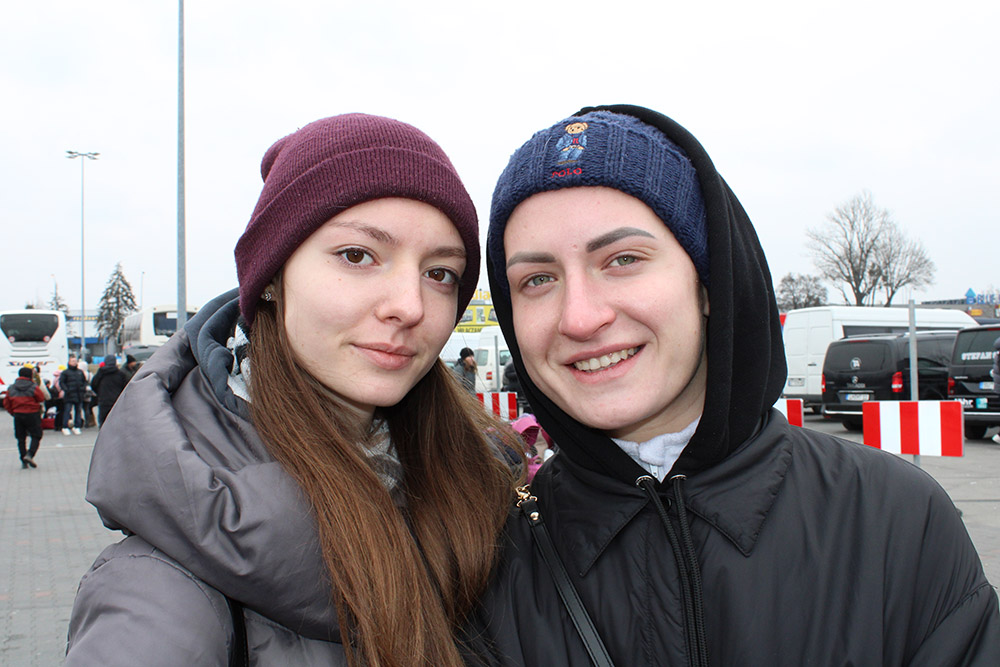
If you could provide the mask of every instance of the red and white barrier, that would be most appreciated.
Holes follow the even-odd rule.
[[[803,399],[778,399],[774,407],[786,417],[790,425],[802,427],[804,425],[803,408]]]
[[[958,401],[873,401],[863,403],[863,438],[864,444],[898,454],[963,457],[964,427],[962,404]]]
[[[499,392],[497,393],[477,393],[476,396],[486,409],[491,410],[493,414],[503,420],[508,421],[518,418],[517,394],[514,392]]]

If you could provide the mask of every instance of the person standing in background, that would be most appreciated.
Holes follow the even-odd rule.
[[[104,363],[94,376],[91,382],[91,387],[96,395],[98,410],[98,427],[103,426],[106,418],[129,380],[129,376],[117,366],[117,360],[112,354],[105,357]]]
[[[141,366],[132,355],[126,355],[126,362],[123,369],[129,381],[134,376]]]
[[[73,417],[72,433],[78,435],[85,423],[84,403],[87,387],[87,378],[85,372],[78,367],[78,359],[75,355],[71,355],[68,360],[68,367],[60,374],[59,383],[63,392],[64,406],[63,422],[57,425],[64,435],[70,435],[69,421],[71,413]]]
[[[29,366],[24,366],[19,370],[17,379],[9,388],[3,402],[5,410],[13,416],[15,437],[17,442],[22,469],[37,468],[34,457],[37,453],[42,437],[41,417],[44,403],[50,396],[44,385],[40,386],[38,372]],[[26,441],[30,436],[30,448],[26,447]]]
[[[59,365],[53,377],[53,381],[51,387],[52,400],[55,402],[56,410],[54,425],[54,429],[58,431],[63,428],[65,416],[65,408],[64,393],[59,382],[62,372],[66,369],[66,365]]]
[[[453,365],[453,370],[455,374],[460,380],[464,388],[471,393],[476,393],[476,381],[477,369],[474,352],[471,348],[465,347],[460,352],[460,357]]]

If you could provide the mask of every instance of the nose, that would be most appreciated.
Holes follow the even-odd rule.
[[[564,290],[558,329],[559,333],[575,340],[587,340],[615,320],[616,314],[614,308],[607,299],[598,281],[585,274],[575,275],[567,274],[564,278]]]
[[[385,282],[381,297],[377,303],[375,313],[378,319],[385,321],[393,321],[398,325],[404,327],[411,327],[420,322],[424,316],[424,303],[420,271],[410,271],[400,271]]]

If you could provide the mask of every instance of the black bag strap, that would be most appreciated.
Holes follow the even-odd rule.
[[[233,621],[234,637],[229,663],[230,667],[249,667],[249,651],[244,612],[243,605],[239,602],[226,595],[226,598]]]
[[[596,628],[593,623],[552,542],[537,504],[537,498],[531,495],[526,486],[517,489],[519,498],[517,505],[531,528],[531,533],[556,585],[558,592],[587,651],[595,667],[615,667]]]

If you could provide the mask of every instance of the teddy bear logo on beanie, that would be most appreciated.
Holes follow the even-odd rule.
[[[588,123],[584,122],[574,122],[565,127],[566,134],[561,135],[557,142],[556,147],[560,155],[557,164],[564,164],[577,161],[581,158],[587,144],[587,140],[586,131],[588,127]]]

